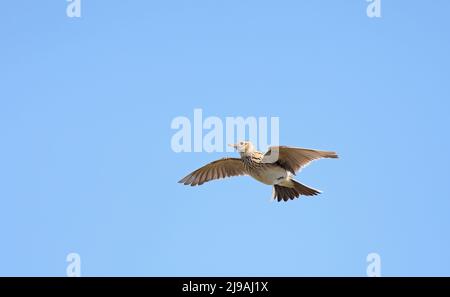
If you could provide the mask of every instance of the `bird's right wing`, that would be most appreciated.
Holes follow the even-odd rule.
[[[238,158],[225,158],[218,160],[214,161],[196,170],[185,177],[178,182],[186,185],[190,185],[192,186],[201,185],[206,182],[216,179],[219,179],[227,177],[245,175],[247,174],[242,160]]]
[[[282,146],[277,146],[275,147],[270,147],[268,151],[264,155],[262,161],[264,163],[275,163],[284,168],[293,174],[297,171],[311,162],[318,159],[325,158],[338,158],[338,156],[335,152],[329,151],[324,151],[309,149],[292,147]]]

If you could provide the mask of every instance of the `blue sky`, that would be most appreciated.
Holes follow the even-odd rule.
[[[72,20],[65,15],[66,1],[15,1],[4,2],[0,11],[0,144],[0,233],[0,275],[65,276],[67,253],[76,252],[81,256],[81,271],[84,276],[264,275],[285,276],[366,276],[366,255],[374,251],[381,256],[383,276],[450,275],[450,227],[449,150],[450,74],[449,1],[382,0],[382,19],[368,19],[364,0],[340,1],[195,0],[185,1],[82,1],[82,18]],[[193,117],[193,109],[202,107],[204,116],[280,117],[280,140],[282,144],[338,151],[341,159],[316,161],[298,176],[299,180],[324,191],[320,197],[280,203],[269,202],[272,189],[245,176],[192,188],[176,184],[181,177],[205,163],[233,153],[174,153],[171,148],[171,121],[178,116]]]

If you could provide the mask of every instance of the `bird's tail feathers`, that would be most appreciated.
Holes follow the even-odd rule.
[[[300,196],[300,195],[307,196],[313,196],[317,195],[321,193],[319,190],[309,187],[298,182],[292,179],[290,184],[291,185],[287,187],[278,185],[274,185],[273,198],[273,199],[277,199],[279,201],[285,201],[292,200]]]

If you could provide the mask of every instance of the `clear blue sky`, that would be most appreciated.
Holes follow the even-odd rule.
[[[369,19],[365,12],[367,3],[363,0],[341,1],[194,0],[186,1],[82,1],[82,19],[70,19],[65,15],[66,1],[13,1],[2,3],[0,11],[0,235],[0,275],[65,276],[67,253],[80,253],[82,276],[189,275],[366,276],[366,254],[377,251],[382,259],[382,275],[450,275],[450,191],[449,187],[450,141],[448,137],[450,104],[450,2],[446,0],[426,1],[408,0],[382,1],[382,19]],[[230,153],[174,153],[170,147],[172,119],[177,116],[192,117],[193,108],[202,108],[206,116],[280,116],[281,143],[288,145],[336,150],[342,158],[315,162],[299,175],[299,180],[325,191],[320,197],[280,203],[269,203],[272,189],[243,176],[190,189],[176,182],[198,166]]]

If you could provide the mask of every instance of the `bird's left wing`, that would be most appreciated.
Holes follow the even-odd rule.
[[[338,158],[338,156],[335,152],[329,151],[323,151],[310,149],[290,147],[284,146],[276,146],[274,147],[270,147],[268,151],[264,155],[262,159],[262,163],[276,163],[287,170],[293,174],[297,171],[311,162],[318,159],[323,158]]]
[[[219,179],[227,177],[245,175],[247,174],[242,160],[238,158],[225,158],[218,160],[214,161],[196,170],[185,177],[178,182],[181,183],[192,186],[201,185],[206,182],[216,179]]]

